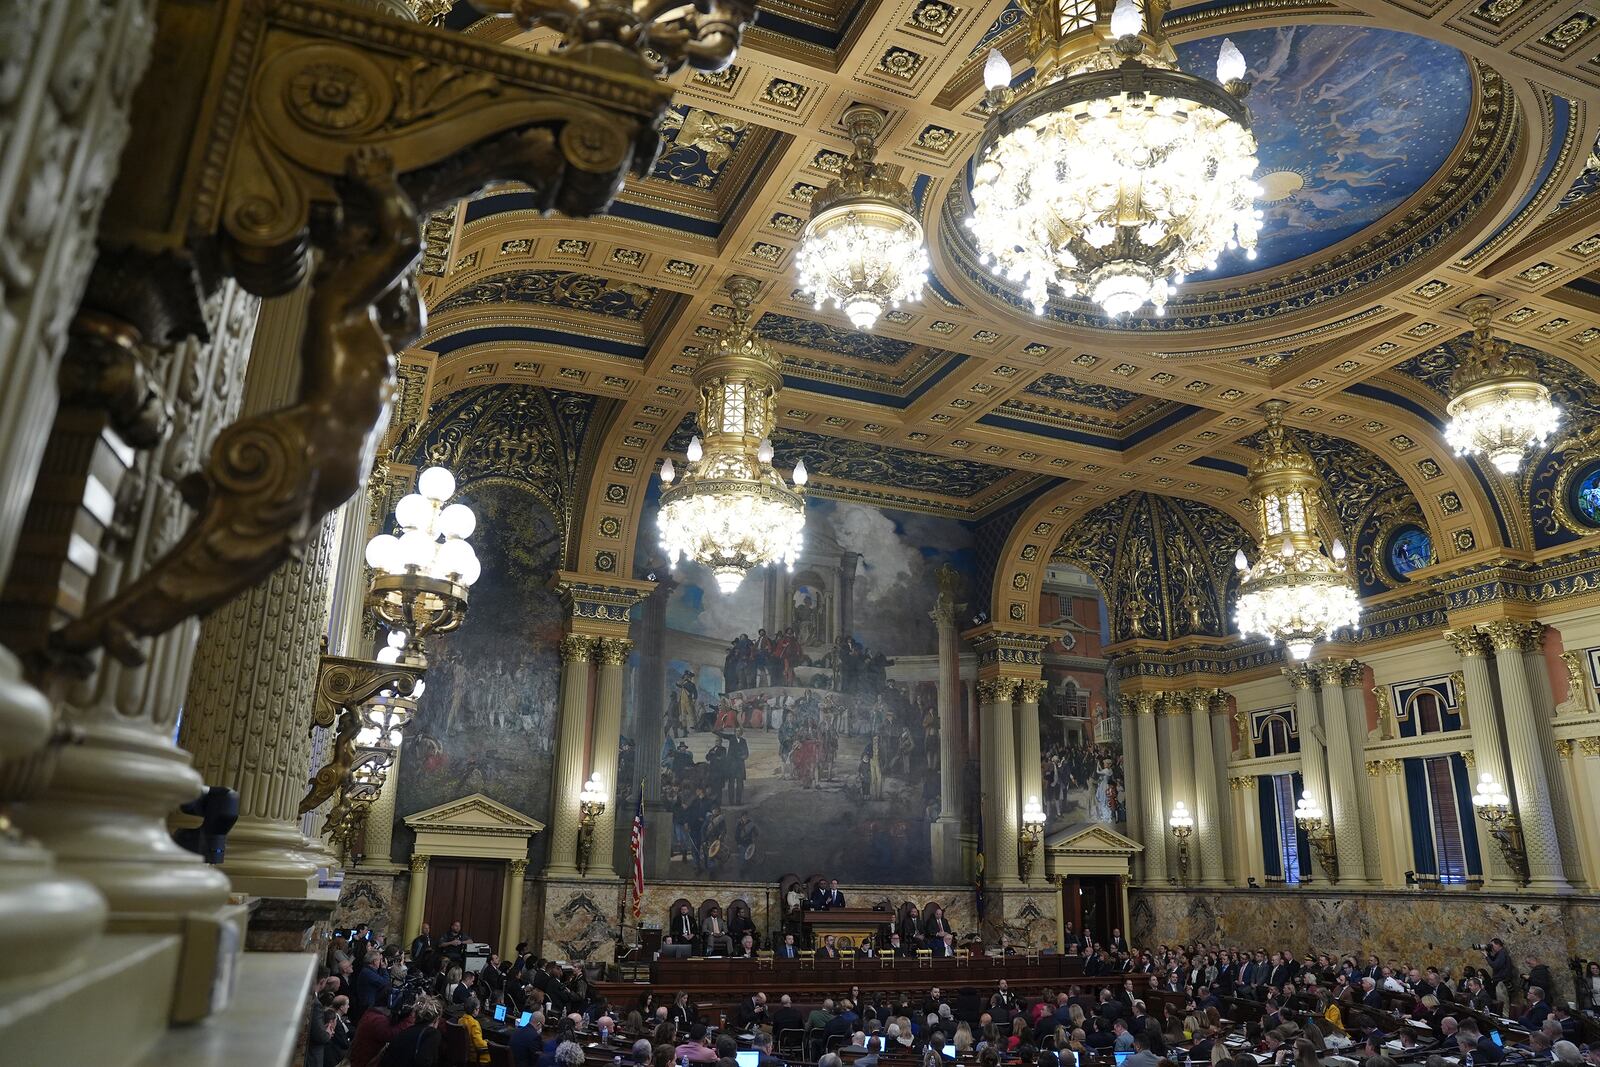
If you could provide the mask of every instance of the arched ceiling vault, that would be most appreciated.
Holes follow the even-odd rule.
[[[1495,332],[1561,361],[1589,382],[1600,373],[1600,172],[1587,169],[1600,95],[1599,43],[1566,9],[1529,0],[1441,6],[1432,17],[1387,2],[1184,5],[1167,17],[1178,46],[1210,49],[1219,35],[1277,34],[1293,47],[1348,64],[1352,40],[1375,41],[1413,57],[1393,64],[1400,94],[1407,74],[1438,74],[1457,48],[1472,91],[1460,109],[1462,133],[1393,208],[1366,229],[1262,275],[1292,279],[1457,196],[1470,212],[1391,251],[1396,264],[1315,302],[1175,329],[1124,329],[1018,314],[966,274],[941,243],[942,211],[983,125],[975,104],[985,43],[1014,48],[1005,1],[897,0],[853,7],[838,0],[804,0],[764,13],[732,69],[714,76],[681,74],[665,152],[653,178],[631,181],[612,217],[582,222],[537,216],[512,189],[500,189],[433,221],[424,290],[432,319],[415,353],[433,362],[432,400],[477,387],[537,386],[601,399],[607,413],[592,424],[570,565],[593,570],[631,558],[648,481],[693,400],[688,374],[727,319],[722,287],[733,274],[759,279],[758,328],[786,358],[779,422],[796,447],[833,457],[840,494],[883,494],[937,512],[978,521],[1026,502],[996,577],[996,620],[1006,566],[1036,577],[1058,540],[1021,558],[1038,523],[1060,530],[1133,490],[1204,504],[1249,530],[1244,471],[1263,399],[1287,398],[1292,426],[1361,448],[1390,471],[1413,499],[1442,564],[1458,565],[1504,553],[1560,552],[1561,545],[1537,535],[1523,502],[1531,490],[1456,460],[1439,437],[1444,398],[1399,369],[1468,330],[1461,303],[1484,292],[1498,298]],[[810,194],[826,184],[848,146],[840,116],[856,100],[888,112],[880,153],[914,188],[934,245],[935,286],[865,336],[830,311],[816,312],[794,292],[793,253]],[[518,33],[507,20],[484,20],[465,31],[524,47],[549,48],[549,35]],[[978,494],[959,478],[937,482],[938,464],[983,472],[1006,491]],[[853,458],[875,450],[887,459],[876,469]],[[1253,301],[1244,277],[1231,307]],[[1275,85],[1252,94],[1266,113]]]

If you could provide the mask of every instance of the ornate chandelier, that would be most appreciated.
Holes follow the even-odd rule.
[[[1357,625],[1361,607],[1345,566],[1346,550],[1337,538],[1332,541],[1331,555],[1323,553],[1318,533],[1323,488],[1312,457],[1281,422],[1286,403],[1275,399],[1263,405],[1267,417],[1266,442],[1250,469],[1250,493],[1256,501],[1261,529],[1260,555],[1252,567],[1241,548],[1234,560],[1242,575],[1235,622],[1244,635],[1256,634],[1286,644],[1293,659],[1306,659],[1317,640],[1330,638],[1340,629]]]
[[[885,310],[919,298],[925,285],[929,266],[921,227],[910,192],[881,164],[874,163],[875,139],[883,126],[883,114],[869,105],[854,105],[845,111],[844,120],[856,150],[843,166],[839,177],[812,199],[812,216],[803,233],[796,260],[801,289],[813,297],[819,310],[827,299],[843,310],[857,330],[869,330]]]
[[[1486,454],[1495,468],[1505,475],[1517,472],[1524,453],[1542,446],[1559,425],[1562,409],[1552,401],[1548,388],[1537,379],[1537,370],[1529,358],[1511,353],[1510,344],[1492,338],[1489,323],[1495,301],[1483,296],[1463,304],[1474,329],[1468,354],[1450,380],[1451,398],[1446,408],[1451,418],[1444,435],[1458,455]]]
[[[805,508],[802,489],[808,477],[802,460],[794,466],[792,488],[771,465],[773,451],[769,436],[774,420],[774,402],[781,385],[780,357],[749,327],[749,307],[758,285],[749,278],[734,278],[728,287],[735,308],[733,322],[695,369],[694,382],[700,397],[699,422],[705,438],[693,437],[687,452],[688,464],[680,480],[670,458],[664,459],[660,472],[662,487],[658,520],[662,547],[673,567],[685,556],[711,568],[720,592],[733,593],[751,568],[780,561],[791,566],[801,550]]]
[[[992,115],[977,150],[968,227],[986,265],[994,265],[1042,314],[1052,285],[1068,298],[1082,292],[1112,317],[1131,313],[1149,303],[1158,315],[1187,274],[1214,267],[1222,251],[1243,246],[1252,259],[1263,213],[1254,208],[1256,147],[1243,97],[1247,90],[1244,57],[1229,39],[1220,48],[1216,82],[1181,71],[1160,29],[1165,0],[1119,0],[1108,22],[1098,21],[1100,6],[1090,0],[1037,0],[1027,21],[1033,77],[1020,91],[1009,88],[1010,66],[999,50],[991,51],[985,64],[986,104]]]
[[[482,567],[469,540],[476,527],[476,516],[465,503],[446,504],[457,488],[454,476],[446,468],[434,466],[420,472],[416,492],[405,495],[395,504],[394,517],[402,536],[381,533],[373,537],[366,547],[365,559],[374,572],[369,595],[373,611],[382,621],[408,639],[397,655],[398,661],[427,667],[425,638],[454,631],[464,619],[470,588],[479,578]]]

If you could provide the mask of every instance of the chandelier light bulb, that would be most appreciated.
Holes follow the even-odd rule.
[[[698,463],[702,459],[704,452],[700,437],[697,435],[693,435],[686,451],[687,460],[691,463]]]
[[[1249,565],[1248,560],[1242,548],[1237,550],[1234,559],[1234,564],[1237,570],[1241,572],[1248,570]]]
[[[1314,646],[1314,641],[1301,639],[1286,641],[1286,646],[1291,658],[1297,661],[1302,661],[1308,658]]]
[[[1347,557],[1346,550],[1341,539],[1335,538],[1331,547],[1331,554],[1333,559],[1338,562],[1343,562]]]
[[[764,464],[770,464],[774,455],[774,448],[769,438],[763,438],[758,447],[757,453],[757,457],[760,462]]]
[[[801,487],[805,486],[808,481],[808,472],[803,460],[798,460],[792,472],[792,480],[794,485]]]
[[[1230,82],[1242,80],[1247,72],[1247,67],[1243,54],[1231,38],[1224,38],[1219,50],[1216,72],[1218,81],[1225,85]]]
[[[1113,11],[1110,23],[1113,36],[1118,37],[1137,36],[1143,27],[1143,17],[1137,0],[1118,0]]]
[[[390,534],[385,533],[377,535],[370,539],[365,551],[365,561],[374,571],[394,573],[404,567],[399,562],[399,539]]]
[[[408,634],[402,630],[394,629],[396,630],[390,630],[386,636],[386,643],[388,647],[403,649],[408,641]]]
[[[438,549],[435,567],[445,575],[460,577],[465,575],[477,561],[475,552],[470,542],[462,540],[449,540]]]
[[[438,545],[431,535],[422,529],[408,531],[399,540],[398,560],[402,567],[415,567],[419,570],[425,571],[429,569],[434,559]]]
[[[420,530],[426,531],[434,519],[435,511],[434,502],[419,493],[411,493],[402,497],[395,505],[395,517],[400,526],[407,531]]]
[[[375,658],[377,662],[388,665],[393,664],[398,662],[402,651],[394,646],[386,646],[378,650]]]
[[[992,48],[986,57],[984,69],[984,82],[986,90],[991,90],[1008,87],[1011,77],[1011,68],[1009,62],[999,48]]]
[[[671,458],[668,457],[663,460],[660,470],[660,479],[663,485],[670,485],[676,477],[676,472],[675,467]]]
[[[457,503],[446,506],[441,510],[437,524],[438,531],[447,538],[464,540],[471,537],[476,527],[475,513],[465,504]]]
[[[418,480],[418,492],[434,502],[443,502],[454,494],[456,487],[455,478],[448,469],[438,466],[432,466],[420,473]]]

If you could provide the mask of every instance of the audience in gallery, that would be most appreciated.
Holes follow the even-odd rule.
[[[585,968],[536,957],[524,942],[508,957],[491,956],[477,973],[461,970],[456,957],[423,933],[412,943],[424,952],[414,958],[371,934],[333,940],[308,1013],[305,1067],[442,1067],[449,1064],[511,1063],[514,1067],[615,1067],[680,1067],[692,1063],[737,1067],[740,1048],[755,1056],[756,1067],[891,1067],[947,1067],[950,1058],[977,1067],[1175,1067],[1182,1064],[1230,1067],[1458,1067],[1529,1063],[1600,1067],[1600,964],[1578,959],[1564,983],[1544,961],[1525,954],[1520,968],[1501,938],[1473,948],[1483,962],[1461,967],[1354,956],[1210,945],[1129,949],[1116,931],[1112,948],[1068,930],[1069,950],[1082,953],[1087,974],[1107,981],[1067,992],[1012,990],[1003,979],[992,989],[892,993],[853,986],[834,998],[749,993],[730,1011],[706,1018],[685,992],[668,998],[644,991],[636,1005],[614,1005],[590,987]],[[783,985],[783,968],[764,972],[773,985]]]

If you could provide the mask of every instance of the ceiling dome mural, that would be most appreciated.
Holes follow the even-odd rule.
[[[1465,57],[1454,48],[1414,35],[1382,29],[1346,26],[1293,25],[1228,34],[1244,54],[1252,86],[1247,99],[1261,162],[1256,176],[1265,193],[1260,206],[1266,215],[1254,262],[1239,254],[1224,255],[1215,272],[1195,280],[1235,276],[1275,267],[1323,250],[1381,220],[1423,186],[1449,158],[1463,134],[1470,116],[1472,77]],[[1207,37],[1175,47],[1183,68],[1203,75],[1214,68],[1222,37]]]

